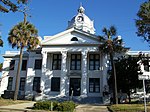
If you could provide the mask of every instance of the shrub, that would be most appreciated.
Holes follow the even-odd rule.
[[[52,109],[55,111],[68,111],[73,112],[74,108],[75,110],[76,104],[74,102],[70,101],[65,101],[60,103],[56,101],[40,101],[36,103],[35,102],[33,109],[42,110],[50,110],[51,108],[51,102],[53,104],[52,107],[53,105]]]
[[[51,104],[51,102],[49,101],[44,101],[40,102],[40,101],[34,104],[34,109],[41,110],[50,110]]]
[[[69,111],[73,112],[74,108],[75,110],[76,104],[74,102],[70,101],[65,101],[59,104],[58,105],[56,109],[58,111]]]

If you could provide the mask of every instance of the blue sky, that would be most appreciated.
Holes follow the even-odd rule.
[[[117,29],[118,35],[121,35],[125,43],[125,46],[131,48],[131,50],[135,50],[142,51],[149,50],[148,44],[142,40],[142,38],[136,36],[135,18],[136,19],[137,18],[136,14],[139,8],[140,4],[147,0],[29,0],[31,1],[30,6],[31,12],[30,10],[31,17],[28,18],[29,21],[35,25],[39,32],[39,37],[40,35],[43,39],[43,36],[53,35],[65,30],[67,27],[68,21],[72,19],[73,16],[77,14],[77,10],[79,7],[81,2],[85,10],[85,14],[92,20],[94,20],[94,24],[96,31],[96,35],[101,35],[103,31],[101,31],[103,27],[110,27],[111,25],[115,25]],[[12,13],[12,12],[7,14],[1,13],[0,14],[0,23],[2,23],[2,26],[0,26],[0,30],[2,33],[2,38],[4,42],[4,47],[0,49],[0,54],[4,54],[5,51],[8,50],[12,51],[11,47],[8,43],[7,39],[9,30],[17,23],[23,20],[23,15],[20,13]],[[3,59],[0,55],[0,62],[3,62]]]

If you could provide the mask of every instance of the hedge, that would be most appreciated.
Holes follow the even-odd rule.
[[[75,103],[71,101],[67,101],[61,102],[60,103],[56,101],[40,101],[36,103],[35,102],[33,109],[40,110],[46,110],[61,111],[68,111],[73,112],[74,108],[75,110],[76,104]]]

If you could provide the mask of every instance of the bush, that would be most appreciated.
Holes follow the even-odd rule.
[[[42,110],[51,110],[51,102],[53,104],[52,107],[53,105],[52,109],[55,111],[69,111],[73,112],[74,108],[75,110],[76,104],[74,102],[70,101],[65,101],[60,103],[56,101],[40,101],[36,103],[35,102],[33,109]]]
[[[70,101],[65,101],[59,104],[58,105],[56,109],[58,111],[69,111],[73,112],[74,108],[75,110],[76,104],[74,102]]]
[[[41,101],[43,102],[38,102],[34,104],[34,109],[41,110],[50,110],[51,106],[51,102],[49,101]]]

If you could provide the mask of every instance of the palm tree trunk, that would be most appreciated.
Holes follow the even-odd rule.
[[[113,72],[113,100],[115,104],[118,104],[118,100],[117,87],[116,74],[115,63],[114,65],[113,55],[114,54],[110,53],[110,59],[112,67],[112,72],[113,70],[112,74]]]
[[[19,88],[20,74],[22,62],[23,50],[23,46],[21,46],[20,49],[19,61],[18,66],[16,78],[15,88],[14,99],[15,100],[17,100]],[[25,26],[27,20],[25,19],[27,19],[27,15],[26,12],[23,12],[24,16],[24,22],[23,20]]]
[[[15,89],[14,96],[14,100],[17,100],[19,88],[19,86],[20,74],[22,62],[23,51],[23,47],[21,47],[20,50],[19,60],[17,72],[16,77]]]

